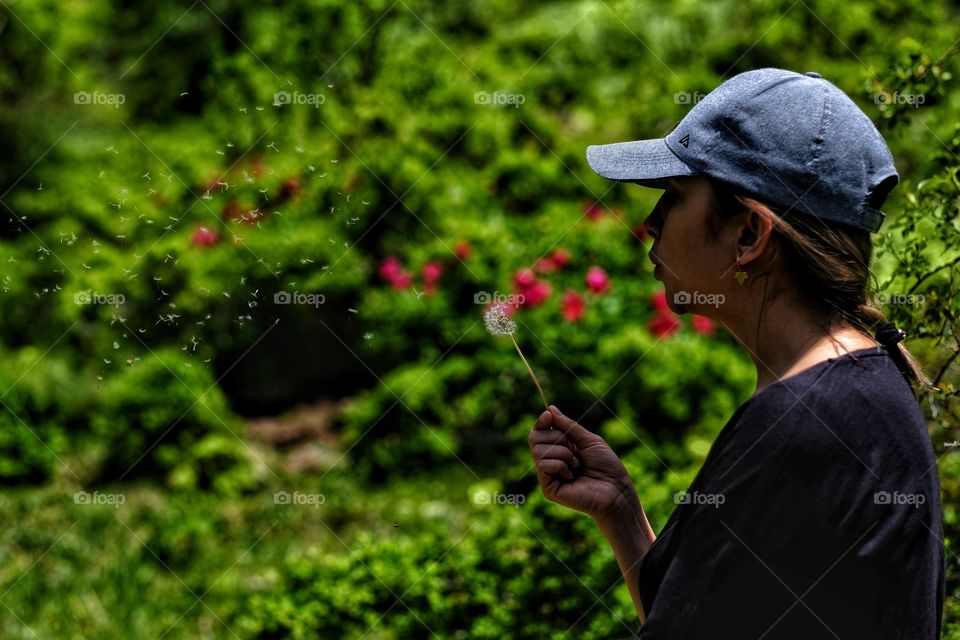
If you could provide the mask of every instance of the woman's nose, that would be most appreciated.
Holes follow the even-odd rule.
[[[659,239],[659,226],[654,222],[655,215],[651,214],[642,222],[642,227],[646,232],[649,236],[655,240]]]

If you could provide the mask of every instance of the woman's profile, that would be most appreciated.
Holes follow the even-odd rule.
[[[916,396],[931,385],[903,343],[904,336],[873,303],[870,267],[873,234],[883,222],[882,204],[899,179],[890,152],[874,125],[846,94],[818,74],[767,68],[735,75],[704,97],[666,138],[595,145],[587,149],[588,164],[602,177],[665,190],[643,227],[654,241],[649,256],[674,312],[701,314],[725,326],[757,367],[757,388],[721,429],[700,470],[659,533],[653,531],[642,506],[643,487],[635,487],[622,463],[604,440],[551,405],[538,419],[528,438],[542,490],[548,499],[592,516],[613,548],[641,622],[641,640],[834,638],[934,640],[939,637],[944,595],[945,556],[936,459]]]

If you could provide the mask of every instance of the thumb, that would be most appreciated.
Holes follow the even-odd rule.
[[[553,416],[553,422],[556,427],[560,429],[566,434],[567,438],[580,448],[585,447],[596,442],[599,437],[584,427],[562,413],[556,406],[551,404],[549,410]]]

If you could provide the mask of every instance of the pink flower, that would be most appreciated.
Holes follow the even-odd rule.
[[[402,271],[402,266],[399,260],[394,256],[389,256],[381,262],[379,269],[379,275],[385,280],[389,281]]]
[[[550,256],[545,258],[541,258],[536,261],[533,268],[535,272],[544,273],[549,273],[555,271],[557,266]]]
[[[582,318],[584,314],[586,305],[582,296],[575,291],[569,290],[564,293],[562,304],[562,315],[567,322],[575,322]]]
[[[550,296],[552,289],[548,283],[541,281],[537,281],[529,287],[524,289],[520,292],[524,297],[523,306],[535,307],[541,304]]]
[[[712,320],[705,316],[694,314],[692,318],[692,326],[694,331],[701,335],[708,336],[712,335],[715,330],[715,326]]]
[[[658,310],[651,319],[648,326],[649,330],[658,338],[668,337],[674,333],[679,329],[680,323],[678,317],[670,311],[664,311]]]
[[[601,267],[595,266],[590,269],[586,275],[586,283],[589,289],[595,293],[601,294],[605,292],[610,288],[611,284],[610,280],[605,271]]]
[[[434,295],[437,291],[437,284],[443,272],[443,265],[435,261],[431,261],[426,263],[423,268],[424,292],[428,295]]]
[[[457,258],[461,261],[466,261],[472,253],[472,248],[469,242],[465,241],[459,241],[454,248],[454,253]]]
[[[514,284],[520,289],[526,289],[534,285],[536,281],[536,277],[534,271],[528,268],[517,270],[514,276]]]
[[[398,258],[394,256],[389,256],[381,262],[378,270],[381,277],[386,281],[395,289],[400,290],[408,288],[412,282],[412,279],[408,272],[403,268]]]
[[[394,276],[390,282],[392,287],[397,290],[402,290],[408,288],[412,282],[411,276],[405,271],[402,271]]]
[[[436,284],[443,272],[443,265],[435,261],[429,261],[423,267],[423,276],[425,284]]]
[[[219,240],[219,236],[216,231],[212,230],[205,226],[200,226],[193,232],[191,239],[192,243],[196,246],[212,246],[217,244]]]
[[[554,252],[551,258],[552,262],[559,268],[566,266],[570,260],[570,255],[568,251],[564,249],[560,248],[555,251]]]

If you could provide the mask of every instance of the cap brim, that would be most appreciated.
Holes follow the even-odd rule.
[[[670,178],[675,177],[696,175],[696,171],[684,162],[668,148],[664,139],[643,140],[588,146],[586,152],[586,159],[593,170],[602,177],[614,180],[632,182],[646,186],[665,189]]]

